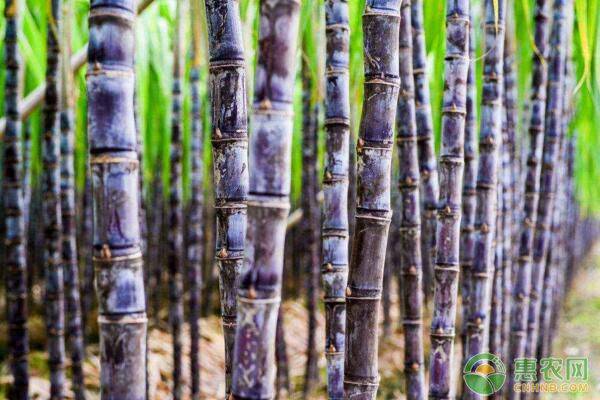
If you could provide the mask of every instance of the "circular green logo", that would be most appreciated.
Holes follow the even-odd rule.
[[[470,358],[467,362],[463,370],[463,378],[468,388],[472,391],[480,395],[486,396],[498,392],[502,387],[506,380],[506,371],[505,366],[498,356],[490,353],[480,353]]]

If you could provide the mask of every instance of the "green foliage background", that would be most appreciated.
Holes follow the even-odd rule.
[[[143,156],[145,183],[160,172],[168,185],[170,120],[172,48],[175,8],[175,0],[156,0],[138,19],[136,60],[139,126],[144,138]],[[575,114],[570,134],[576,133],[578,137],[576,171],[579,196],[586,212],[600,212],[600,63],[600,0],[574,0],[576,20],[573,45],[578,85],[575,90],[574,105]],[[50,2],[46,0],[23,0],[21,8],[22,24],[19,44],[26,69],[24,75],[24,94],[31,92],[44,80],[46,49],[46,14]],[[527,106],[533,49],[533,0],[512,0],[508,19],[514,22],[516,30],[520,123],[518,133],[522,138],[525,133],[524,124],[527,119]],[[425,22],[434,124],[439,138],[440,104],[443,87],[443,75],[445,2],[438,0],[424,0]],[[323,99],[324,37],[324,19],[321,0],[302,0],[301,40],[305,40],[305,55],[298,49],[298,66],[302,57],[308,57],[316,83],[312,97],[315,102]],[[351,55],[350,64],[353,133],[357,130],[362,104],[362,78],[363,72],[361,18],[365,0],[350,0]],[[76,150],[77,176],[79,187],[83,187],[86,167],[86,112],[85,67],[77,73],[75,86],[77,131]],[[248,68],[249,102],[252,98],[253,67],[255,63],[259,10],[259,0],[239,0],[245,38]],[[74,10],[72,47],[75,52],[87,43],[87,19],[89,0],[65,0]],[[298,199],[301,173],[301,134],[300,79],[297,80],[295,130],[293,145],[293,198]],[[211,158],[208,142],[210,102],[206,91],[208,71],[204,20],[200,20],[204,32],[202,76],[203,104],[206,132],[205,161],[210,164]],[[32,135],[32,158],[33,182],[40,174],[40,113],[38,109],[29,119]],[[189,90],[185,86],[185,148],[184,183],[188,194],[190,105]],[[477,18],[474,27],[477,31],[479,74],[481,73],[481,19]],[[0,50],[3,54],[4,18],[0,17]],[[475,14],[481,16],[482,0],[474,0]],[[210,190],[211,169],[206,170],[206,190]],[[5,71],[0,67],[0,87],[3,87]],[[191,41],[190,21],[186,21],[188,28],[187,39]],[[0,92],[0,109],[3,109],[3,98]],[[4,1],[0,0],[0,8],[4,9]]]

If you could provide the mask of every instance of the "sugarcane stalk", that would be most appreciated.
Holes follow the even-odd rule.
[[[453,346],[458,289],[460,228],[463,180],[465,120],[467,101],[467,81],[470,62],[469,56],[470,4],[469,0],[455,0],[447,2],[446,15],[446,28],[445,85],[442,108],[442,135],[439,164],[440,184],[440,200],[436,236],[437,247],[434,280],[433,313],[430,332],[431,338],[429,397],[435,399],[448,399],[451,395],[451,368],[454,350]]]
[[[533,238],[537,216],[537,208],[539,200],[539,195],[542,147],[546,108],[546,90],[548,75],[548,66],[547,62],[550,25],[548,21],[550,9],[551,0],[536,0],[534,15],[535,25],[535,35],[534,39],[536,51],[532,60],[533,69],[531,89],[531,112],[528,129],[529,137],[529,152],[527,157],[526,172],[524,187],[522,219],[520,223],[518,258],[515,270],[514,285],[512,290],[509,370],[507,387],[512,388],[514,384],[514,365],[510,360],[524,357],[531,272],[531,260],[533,248]],[[508,396],[512,399],[517,398],[518,394],[509,389]]]
[[[291,393],[291,384],[287,351],[287,345],[285,337],[284,318],[281,306],[278,313],[276,332],[276,345],[275,354],[277,366],[276,389],[276,399],[283,399],[288,398]]]
[[[564,88],[566,53],[565,49],[571,26],[568,20],[566,12],[572,6],[572,2],[568,0],[554,0],[554,16],[550,46],[550,63],[549,61],[546,118],[540,182],[540,196],[537,213],[536,227],[533,242],[530,301],[527,322],[527,338],[525,348],[525,356],[535,356],[539,329],[538,325],[545,268],[545,263],[549,244],[555,193],[557,188],[558,165],[561,143],[564,133],[562,124]]]
[[[506,0],[497,2],[490,0],[485,2],[485,36],[482,101],[477,186],[477,204],[475,220],[474,249],[474,257],[471,275],[471,298],[469,316],[467,323],[467,359],[488,349],[486,326],[490,321],[489,312],[490,301],[494,270],[494,241],[496,232],[498,191],[499,151],[502,144],[502,104],[503,82],[503,65]],[[473,392],[467,392],[468,398],[477,398]]]
[[[469,29],[469,55],[470,61],[467,79],[467,91],[464,146],[464,164],[462,198],[462,214],[460,232],[460,242],[459,257],[461,278],[462,320],[461,332],[462,354],[462,366],[466,363],[466,353],[467,325],[470,302],[470,296],[471,272],[473,261],[475,218],[475,214],[477,203],[476,190],[478,159],[477,150],[477,95],[475,49],[475,29]],[[472,7],[470,13],[470,21],[471,27],[474,19]]]
[[[174,400],[180,400],[183,394],[182,381],[183,336],[182,327],[184,321],[183,308],[183,214],[182,195],[183,189],[182,179],[183,107],[182,82],[184,71],[184,23],[183,19],[186,11],[183,0],[178,0],[176,4],[176,11],[175,32],[173,46],[173,66],[171,134],[170,176],[169,215],[168,248],[169,292],[169,321],[172,333],[173,347],[173,385],[172,390]]]
[[[47,90],[43,108],[42,123],[44,131],[42,149],[43,175],[42,179],[44,238],[44,248],[46,315],[46,324],[48,340],[48,359],[50,374],[50,399],[60,399],[64,398],[65,370],[65,353],[64,330],[65,325],[63,265],[61,258],[61,220],[60,187],[61,176],[59,167],[60,163],[60,137],[59,114],[61,102],[60,70],[61,60],[61,54],[60,50],[62,1],[58,0],[52,0],[49,4],[47,41],[46,86]]]
[[[209,39],[209,53],[210,89],[212,105],[212,139],[214,167],[215,207],[217,222],[216,258],[219,270],[221,305],[225,343],[226,394],[231,392],[233,350],[236,327],[236,297],[240,274],[243,263],[247,214],[248,172],[247,152],[248,148],[247,127],[245,64],[242,33],[238,2],[234,0],[223,1],[217,0],[205,1]]]
[[[421,249],[420,245],[421,225],[419,186],[421,182],[418,161],[418,144],[415,105],[415,87],[413,77],[413,65],[412,61],[413,45],[411,19],[411,0],[404,0],[401,7],[399,43],[400,69],[400,88],[396,118],[399,167],[398,178],[400,201],[400,268],[403,324],[405,341],[404,350],[404,370],[407,399],[426,399],[426,391],[424,369],[424,355],[422,329],[423,299]]]
[[[436,215],[440,191],[438,179],[438,169],[434,145],[434,137],[430,98],[429,79],[427,75],[427,58],[424,27],[423,26],[423,0],[414,0],[411,4],[411,21],[413,32],[413,71],[415,86],[416,120],[417,128],[419,166],[421,181],[420,187],[421,211],[421,247],[424,285],[425,293],[429,296],[433,290],[434,267],[436,256],[436,229],[437,219]]]
[[[348,232],[349,228],[348,205],[350,134],[349,65],[349,37],[348,4],[346,0],[329,0],[325,2],[326,34],[326,90],[325,111],[326,151],[323,184],[324,195],[322,229],[322,282],[324,294],[326,325],[325,353],[327,361],[327,391],[329,400],[342,400],[344,394],[343,389],[346,310],[344,293],[347,282],[348,264]]]
[[[294,90],[296,45],[299,27],[299,2],[295,0],[262,0],[260,6],[260,17],[258,61],[255,77],[253,132],[251,136],[249,161],[252,166],[248,206],[248,226],[246,250],[246,262],[238,291],[237,318],[239,322],[235,333],[234,366],[232,392],[234,399],[271,399],[274,395],[276,326],[280,299],[286,224],[290,206],[289,202],[291,174],[291,144],[293,125],[292,103]]]
[[[22,166],[23,206],[23,217],[25,229],[26,233],[29,227],[32,190],[32,174],[31,155],[32,151],[31,132],[31,124],[29,120],[22,125],[23,140],[22,159],[23,168]],[[28,280],[33,277],[28,275]]]
[[[525,346],[525,356],[535,355],[538,331],[538,322],[541,305],[541,293],[543,286],[546,256],[548,250],[553,207],[557,184],[558,171],[557,167],[560,151],[560,144],[564,133],[562,127],[564,86],[566,53],[565,52],[566,38],[570,29],[566,16],[566,10],[573,5],[568,0],[554,0],[554,17],[550,42],[550,60],[548,68],[548,101],[546,105],[546,122],[545,126],[542,164],[540,179],[540,198],[538,206],[536,226],[533,242],[531,277],[531,286],[527,324],[527,338]]]
[[[320,213],[317,197],[319,190],[317,174],[318,168],[318,144],[319,102],[313,99],[313,79],[306,53],[301,66],[302,88],[302,110],[303,114],[302,127],[302,187],[301,206],[305,212],[302,227],[302,240],[303,246],[302,263],[305,267],[306,291],[308,318],[307,359],[305,370],[303,393],[305,397],[310,396],[319,382],[318,355],[316,339],[317,317],[317,307],[319,299],[319,273],[320,261],[319,257]],[[305,31],[305,43],[310,34],[309,31]],[[303,44],[305,54],[307,45]]]
[[[517,106],[517,96],[515,58],[515,28],[511,18],[507,18],[504,51],[504,90],[503,95],[505,123],[503,127],[503,150],[502,170],[501,174],[503,187],[502,207],[503,223],[503,253],[502,257],[503,285],[502,324],[502,353],[503,359],[509,360],[510,338],[510,317],[512,301],[513,273],[514,268],[513,261],[518,248],[517,235],[519,213],[517,209],[521,203],[517,201],[516,187],[519,182],[518,160],[516,156],[516,134],[518,113]],[[509,3],[511,9],[513,3]]]
[[[489,331],[488,348],[489,352],[493,354],[502,355],[502,335],[503,287],[504,274],[503,265],[504,242],[503,231],[504,227],[503,214],[503,194],[504,186],[501,178],[504,171],[501,166],[504,155],[504,148],[505,146],[504,135],[502,135],[502,142],[500,146],[498,180],[496,188],[497,208],[495,239],[493,243],[494,251],[494,258],[492,266],[491,275],[490,300],[489,323],[488,327]],[[502,107],[502,119],[505,119],[504,107]],[[500,394],[495,393],[493,398],[497,398]],[[502,126],[506,125],[503,120]]]
[[[143,265],[140,241],[137,138],[135,126],[134,107],[135,0],[126,0],[116,3],[112,0],[92,0],[89,19],[90,31],[87,82],[88,106],[88,134],[94,203],[94,229],[93,252],[99,308],[100,360],[100,394],[102,399],[146,399],[146,324]]]
[[[18,106],[20,94],[20,81],[21,59],[18,46],[19,18],[20,1],[15,0],[7,0],[4,9],[5,25],[4,47],[6,71],[4,93],[4,106],[7,124],[3,140],[2,195],[4,215],[5,233],[2,266],[4,270],[8,334],[9,363],[13,381],[8,393],[8,398],[16,400],[27,400],[29,387],[29,366],[28,362],[29,346],[27,294],[27,270],[25,238],[24,205],[22,182],[21,122]]]
[[[191,120],[191,195],[190,209],[188,215],[188,240],[187,254],[189,289],[190,360],[191,388],[192,400],[200,400],[200,355],[199,351],[200,339],[200,327],[199,323],[202,280],[202,264],[204,252],[203,209],[204,204],[203,153],[204,136],[201,106],[200,83],[201,43],[200,9],[201,5],[200,0],[191,0],[192,30],[192,38],[190,84],[192,101]]]
[[[365,81],[363,109],[356,152],[357,156],[357,187],[355,223],[346,296],[346,354],[344,372],[344,382],[345,398],[375,399],[379,383],[378,366],[378,320],[388,232],[391,219],[391,170],[394,129],[399,89],[399,33],[401,0],[367,0],[363,16],[363,33]]]
[[[81,303],[79,287],[79,269],[77,253],[76,226],[76,221],[74,157],[74,145],[75,137],[73,111],[74,105],[73,92],[73,78],[68,63],[70,55],[72,4],[69,0],[64,0],[62,7],[63,28],[61,42],[62,49],[61,76],[61,100],[60,111],[61,149],[60,167],[61,179],[60,183],[62,242],[62,260],[64,272],[66,342],[71,359],[72,389],[77,400],[82,400],[86,399],[83,369],[85,354],[82,325]]]

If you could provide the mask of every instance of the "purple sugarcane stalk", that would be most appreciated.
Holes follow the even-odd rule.
[[[348,4],[346,0],[326,0],[325,7],[327,52],[326,63],[326,90],[325,111],[326,151],[323,184],[324,197],[322,231],[322,280],[324,296],[326,323],[326,332],[325,353],[327,361],[327,392],[329,400],[342,400],[344,395],[343,387],[346,313],[345,297],[348,269],[348,232],[349,228],[348,207],[350,120],[349,81],[349,39]]]
[[[488,349],[486,326],[490,322],[489,311],[494,270],[494,238],[496,233],[499,159],[499,151],[502,144],[502,106],[504,39],[506,0],[486,0],[484,9],[485,17],[485,37],[483,73],[483,83],[479,151],[479,159],[477,183],[477,204],[475,220],[474,257],[471,275],[471,298],[467,328],[467,359]],[[480,398],[474,393],[470,391],[466,393],[468,398]]]
[[[241,277],[238,293],[237,314],[238,325],[235,334],[234,363],[232,394],[234,399],[269,399],[274,397],[275,365],[275,346],[277,319],[280,302],[283,266],[285,233],[290,205],[289,200],[291,185],[291,143],[293,127],[293,100],[295,77],[296,46],[299,27],[300,3],[295,0],[262,0],[260,6],[260,21],[258,59],[255,80],[253,130],[250,147],[250,162],[251,168],[248,207],[248,228],[244,271]],[[237,171],[248,171],[245,163],[238,168],[229,168]]]
[[[438,212],[436,239],[437,246],[434,279],[433,313],[430,333],[431,337],[430,376],[429,397],[433,399],[449,399],[452,391],[451,383],[454,346],[456,310],[458,293],[459,255],[464,156],[465,117],[467,110],[467,80],[470,63],[469,54],[470,0],[452,0],[447,2],[446,15],[446,26],[445,85],[442,108],[442,134],[439,166],[440,180],[440,202]]]
[[[301,73],[302,81],[302,110],[303,114],[302,125],[302,187],[301,206],[304,212],[302,228],[303,250],[303,263],[305,267],[308,320],[307,358],[303,390],[304,396],[310,396],[319,382],[318,355],[316,339],[317,317],[317,306],[319,299],[319,276],[320,258],[319,254],[320,220],[320,212],[317,197],[319,190],[317,171],[318,167],[318,143],[319,103],[312,100],[313,88],[313,81],[307,57],[303,57]],[[305,38],[309,33],[305,31]]]
[[[184,32],[183,18],[186,12],[185,0],[177,0],[176,5],[176,11],[175,32],[173,44],[173,69],[171,129],[170,180],[168,245],[169,297],[169,320],[173,343],[173,384],[172,391],[174,400],[181,400],[183,393],[182,383],[183,335],[182,329],[184,320],[183,307],[183,203],[182,162],[183,130],[183,105],[182,82],[184,71]]]
[[[418,144],[418,157],[421,182],[420,187],[421,209],[421,251],[423,271],[424,287],[426,295],[432,293],[433,287],[434,264],[436,257],[436,228],[437,220],[436,213],[438,206],[439,192],[438,169],[434,145],[434,137],[430,98],[429,80],[426,74],[427,70],[427,60],[425,34],[423,23],[423,0],[413,0],[411,4],[411,23],[413,31],[412,37],[413,43],[413,71],[415,86],[415,107]]]
[[[200,22],[201,14],[201,2],[197,0],[191,0],[192,34],[190,83],[192,107],[191,112],[191,170],[190,174],[191,186],[191,196],[190,207],[188,215],[187,260],[189,287],[189,311],[190,341],[190,358],[191,394],[192,400],[200,400],[200,327],[199,323],[202,281],[202,265],[204,253],[204,245],[203,214],[204,199],[203,160],[204,136],[201,106],[200,83],[201,45],[201,26]]]
[[[87,81],[88,107],[88,135],[94,204],[94,223],[93,256],[99,307],[100,371],[101,399],[146,400],[146,324],[143,266],[140,237],[137,139],[134,112],[134,93],[135,79],[134,64],[135,42],[134,26],[136,13],[134,0],[92,0],[89,19],[90,35]]]
[[[494,256],[491,274],[490,298],[489,319],[489,325],[485,328],[489,330],[489,347],[488,349],[490,353],[502,356],[502,332],[503,290],[504,273],[503,266],[504,242],[503,231],[504,227],[503,214],[503,189],[502,174],[504,171],[501,165],[504,154],[505,143],[503,139],[502,141],[499,157],[499,172],[496,195],[497,201],[497,209],[495,239],[493,244]],[[496,398],[501,394],[495,393],[492,397]],[[505,113],[503,107],[502,112],[503,121]],[[502,123],[504,131],[505,121]]]
[[[61,179],[60,168],[60,141],[59,108],[61,104],[60,70],[61,58],[60,49],[62,2],[58,0],[52,0],[48,21],[47,46],[46,95],[43,110],[43,127],[44,131],[42,149],[43,175],[42,179],[44,235],[44,257],[46,289],[45,293],[46,303],[46,322],[48,341],[48,358],[50,373],[50,399],[62,399],[64,395],[65,373],[64,369],[65,355],[64,329],[65,325],[64,308],[64,291],[63,268],[61,257],[61,224],[60,183]]]
[[[421,249],[420,245],[421,225],[419,189],[420,177],[418,159],[416,119],[415,112],[415,90],[412,59],[413,46],[411,20],[411,0],[404,0],[401,7],[399,42],[399,64],[400,88],[396,120],[399,167],[398,177],[400,211],[400,266],[403,325],[405,338],[404,367],[407,399],[426,399],[426,391],[424,371],[424,356],[422,327],[423,301]]]
[[[546,268],[543,280],[542,301],[538,325],[539,332],[536,347],[536,355],[540,358],[550,356],[551,339],[554,333],[552,329],[553,311],[559,312],[559,309],[554,310],[561,300],[558,291],[559,282],[565,282],[564,269],[569,251],[565,246],[569,224],[568,215],[571,202],[570,194],[572,179],[572,161],[573,153],[572,142],[567,136],[572,116],[572,95],[573,87],[571,55],[572,43],[572,26],[573,10],[570,8],[565,10],[567,23],[569,27],[565,41],[565,59],[564,68],[561,129],[562,129],[560,145],[558,171],[566,171],[566,174],[561,174],[557,176],[556,202],[553,210],[550,242],[546,258]]]
[[[20,1],[16,0],[6,0],[4,14],[6,21],[4,45],[6,72],[4,94],[6,122],[6,130],[3,138],[2,197],[4,214],[5,234],[2,266],[4,269],[8,334],[9,363],[13,381],[8,393],[8,398],[16,400],[28,400],[29,370],[28,357],[29,349],[27,293],[27,267],[25,245],[24,203],[22,185],[21,121],[18,106],[20,94],[20,77],[21,63],[18,46],[19,16]]]
[[[469,55],[470,61],[467,79],[467,91],[464,148],[464,167],[462,197],[462,214],[460,232],[460,244],[459,255],[461,275],[462,321],[461,331],[462,353],[462,366],[466,363],[466,351],[467,325],[470,296],[471,270],[473,262],[474,233],[476,202],[476,189],[478,158],[477,153],[477,95],[475,49],[475,29],[469,29]],[[473,9],[470,9],[470,25],[474,24]]]
[[[546,88],[548,75],[547,64],[549,37],[550,0],[536,0],[534,16],[535,22],[535,46],[537,50],[533,57],[533,69],[531,91],[531,113],[528,130],[530,143],[527,159],[524,187],[522,221],[519,236],[517,265],[515,269],[516,275],[513,280],[515,285],[512,290],[510,348],[508,361],[509,369],[507,387],[512,388],[514,384],[514,364],[511,360],[524,357],[531,272],[531,260],[533,249],[533,238],[537,216],[537,207],[539,199],[539,182],[541,167],[542,143],[545,123],[546,103]],[[514,399],[519,396],[509,389],[508,394],[509,398]]]
[[[81,304],[79,286],[79,267],[77,253],[76,226],[76,210],[74,160],[74,145],[75,137],[73,111],[74,105],[73,92],[73,77],[68,63],[71,53],[70,45],[71,35],[72,4],[69,0],[65,0],[62,12],[64,21],[61,41],[62,49],[61,77],[62,93],[60,115],[61,145],[61,194],[62,258],[64,273],[66,341],[71,360],[72,382],[72,388],[76,400],[82,400],[86,399],[84,381],[83,364],[85,357],[85,353],[82,324]]]
[[[205,1],[209,40],[209,53],[210,89],[212,105],[212,126],[213,166],[215,194],[215,207],[217,222],[216,259],[219,270],[220,291],[222,320],[225,340],[225,350],[226,394],[231,393],[232,365],[236,324],[236,299],[240,273],[243,265],[247,213],[248,179],[248,147],[246,97],[246,78],[242,32],[238,0],[209,0]]]
[[[558,164],[561,140],[564,135],[562,122],[563,114],[563,106],[566,53],[566,40],[572,27],[567,16],[567,10],[573,6],[571,0],[554,0],[554,16],[551,39],[551,51],[548,74],[548,82],[545,130],[541,173],[540,180],[540,196],[537,213],[536,229],[533,241],[533,259],[531,273],[531,286],[529,308],[527,322],[527,337],[525,349],[525,356],[535,356],[539,327],[538,323],[541,306],[541,298],[545,268],[546,255],[548,251],[554,201],[559,173]]]
[[[345,399],[375,399],[379,383],[378,364],[378,321],[388,232],[391,218],[391,171],[394,128],[399,92],[399,33],[401,0],[367,0],[363,16],[364,63],[365,74],[363,111],[356,150],[357,158],[357,190],[355,223],[346,296],[347,307],[346,322],[346,354],[344,372]]]
[[[517,188],[519,172],[517,168],[519,160],[516,156],[515,144],[518,113],[517,106],[517,80],[515,64],[515,29],[512,17],[507,18],[504,53],[504,91],[503,95],[505,124],[503,128],[503,154],[501,178],[503,185],[502,213],[503,217],[503,253],[502,257],[503,283],[502,325],[502,360],[509,360],[510,338],[510,317],[512,301],[513,272],[514,268],[513,261],[519,243],[515,239],[517,235],[519,213],[518,208],[521,203],[517,202]],[[513,3],[509,3],[511,10]]]

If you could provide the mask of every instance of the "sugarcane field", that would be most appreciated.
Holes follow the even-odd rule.
[[[353,400],[600,399],[600,13],[600,0],[0,0],[0,271],[0,400]]]

